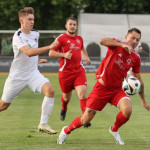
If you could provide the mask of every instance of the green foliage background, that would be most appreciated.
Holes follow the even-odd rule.
[[[0,0],[0,30],[14,30],[18,29],[19,25],[18,20],[18,11],[23,8],[26,7],[33,7],[35,10],[35,29],[40,30],[50,30],[65,29],[64,26],[66,18],[70,16],[70,15],[74,15],[76,18],[80,12],[91,13],[102,13],[123,14],[149,14],[150,12],[150,8],[149,1],[137,0],[68,0],[16,0]]]

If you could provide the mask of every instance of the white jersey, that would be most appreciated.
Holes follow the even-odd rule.
[[[142,45],[140,41],[135,49],[135,50],[138,54],[139,52],[142,48]]]
[[[10,78],[19,79],[28,80],[34,71],[38,71],[38,56],[35,56],[29,57],[23,53],[20,49],[21,48],[26,45],[28,45],[32,48],[38,48],[39,32],[35,31],[36,30],[31,30],[30,34],[27,34],[23,33],[19,28],[18,31],[16,31],[13,37],[12,46],[13,44],[14,59],[11,66],[9,76]]]

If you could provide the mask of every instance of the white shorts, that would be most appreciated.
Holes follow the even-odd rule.
[[[30,76],[29,80],[15,79],[13,79],[8,77],[6,80],[4,87],[2,96],[1,100],[2,100],[7,103],[11,103],[15,97],[16,97],[27,87],[31,89],[34,93],[41,93],[42,86],[46,83],[50,81],[49,80],[43,76],[40,72],[36,72],[35,74],[32,74],[32,76]]]

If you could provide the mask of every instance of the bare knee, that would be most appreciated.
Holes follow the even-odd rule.
[[[9,107],[10,103],[5,103],[4,101],[0,100],[0,111],[1,111],[5,110]]]
[[[81,121],[82,125],[86,125],[88,123],[93,119],[96,113],[96,111],[90,109],[86,109],[82,117],[81,116]]]
[[[45,83],[43,87],[42,88],[42,92],[45,96],[50,97],[54,97],[55,91],[51,84],[49,83]]]
[[[47,90],[45,94],[45,96],[52,97],[54,97],[55,91],[53,87],[49,87],[48,89],[47,87]]]
[[[72,92],[68,93],[63,93],[63,99],[67,102],[69,102],[71,98],[72,94]]]
[[[119,105],[120,111],[123,113],[126,118],[129,118],[131,116],[132,112],[132,105],[130,100],[126,99],[125,99],[121,101]]]
[[[76,87],[76,89],[79,99],[85,99],[87,97],[86,92],[86,86],[85,85],[83,86],[84,85]]]
[[[121,110],[123,111],[122,112],[126,118],[129,118],[130,117],[132,113],[132,109],[130,108],[125,108]]]

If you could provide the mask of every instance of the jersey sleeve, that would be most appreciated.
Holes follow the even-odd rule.
[[[23,46],[28,45],[20,36],[15,35],[13,39],[13,44],[16,48],[17,47],[18,50],[23,47]]]
[[[132,67],[132,71],[135,73],[140,73],[141,60],[140,57],[139,58],[136,62],[134,66]]]
[[[108,46],[108,49],[111,50],[116,50],[116,46]],[[118,42],[122,43],[124,42],[118,39],[114,38],[113,39],[113,40]]]
[[[59,36],[55,39],[55,40],[59,42],[59,43],[55,48],[54,46],[53,50],[58,51],[59,51],[59,50],[62,45],[62,35],[61,35]]]

